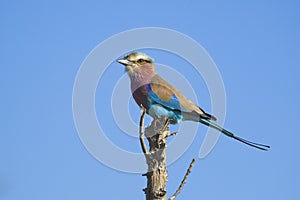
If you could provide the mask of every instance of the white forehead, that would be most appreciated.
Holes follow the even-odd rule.
[[[127,58],[131,59],[129,60],[134,60],[136,61],[140,59],[147,60],[153,62],[153,59],[147,55],[143,53],[139,52],[134,52],[127,56]]]
[[[137,60],[142,59],[146,60],[150,60],[152,59],[148,56],[144,54],[137,54],[135,58]]]

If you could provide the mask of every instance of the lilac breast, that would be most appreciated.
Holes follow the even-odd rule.
[[[139,87],[133,91],[132,90],[133,97],[138,105],[140,106],[141,105],[148,110],[149,109],[148,100],[148,93],[147,89],[148,85],[147,87],[148,84],[144,84],[146,85],[143,85]]]

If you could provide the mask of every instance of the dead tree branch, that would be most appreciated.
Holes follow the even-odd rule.
[[[187,179],[190,173],[195,162],[195,159],[192,159],[191,164],[190,162],[189,168],[188,168],[186,173],[180,185],[176,191],[169,199],[170,200],[174,200],[181,191],[186,182]]]
[[[141,146],[142,148],[142,150],[144,154],[148,154],[148,153],[144,139],[144,118],[146,113],[146,109],[142,107],[142,113],[140,119],[139,137]]]
[[[156,118],[152,121],[150,126],[149,126],[144,129],[144,118],[146,111],[142,106],[142,113],[140,118],[139,137],[141,146],[147,162],[148,168],[148,172],[142,175],[147,177],[147,187],[143,190],[146,196],[146,200],[167,200],[166,194],[167,192],[166,188],[166,184],[168,180],[168,174],[166,164],[166,142],[168,137],[177,133],[170,133],[169,128],[169,120],[165,117],[160,118]],[[182,189],[191,170],[196,159],[193,159],[188,170],[185,175],[179,187],[175,193],[170,199],[172,200],[175,199]],[[144,139],[145,136],[148,140],[149,146],[149,152],[147,149]]]

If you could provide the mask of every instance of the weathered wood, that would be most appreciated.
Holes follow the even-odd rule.
[[[168,176],[166,164],[166,143],[167,137],[169,133],[169,124],[166,118],[158,118],[153,120],[150,126],[145,129],[145,135],[148,140],[149,144],[149,150],[148,154],[145,154],[148,167],[148,172],[146,173],[147,179],[147,186],[144,190],[147,200],[166,200],[166,195],[167,191],[166,188],[166,184],[168,180]]]
[[[166,163],[166,143],[168,137],[177,134],[175,133],[170,133],[169,128],[169,121],[166,117],[158,118],[154,119],[149,127],[144,130],[144,118],[146,111],[143,107],[142,112],[140,120],[140,130],[139,128],[140,143],[148,165],[148,170],[146,174],[143,174],[143,176],[147,176],[147,187],[143,190],[146,196],[146,200],[167,200],[167,193],[166,184],[168,180],[168,175]],[[192,168],[195,161],[195,159],[193,159],[179,187],[175,193],[171,196],[170,200],[174,200],[181,191]],[[149,151],[147,150],[146,145],[144,139],[144,135],[147,139],[149,144]]]
[[[192,159],[192,160],[182,181],[181,182],[181,183],[176,191],[169,199],[170,200],[174,200],[178,195],[180,193],[182,189],[185,184],[188,177],[191,172],[192,169],[195,162],[195,159]]]

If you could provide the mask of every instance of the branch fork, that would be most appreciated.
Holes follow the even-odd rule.
[[[167,191],[166,188],[166,184],[168,180],[168,176],[166,164],[166,142],[167,138],[173,135],[176,135],[177,131],[172,133],[169,130],[169,119],[164,117],[160,118],[155,118],[151,123],[151,125],[144,129],[144,118],[146,113],[146,109],[141,105],[141,109],[142,113],[140,118],[139,137],[142,150],[145,156],[148,167],[148,172],[142,175],[147,177],[147,187],[143,190],[146,196],[146,200],[166,200],[166,195]],[[182,189],[190,173],[196,159],[193,159],[179,187],[173,195],[168,200],[174,200]],[[143,138],[146,137],[148,141],[149,145],[149,151]]]

